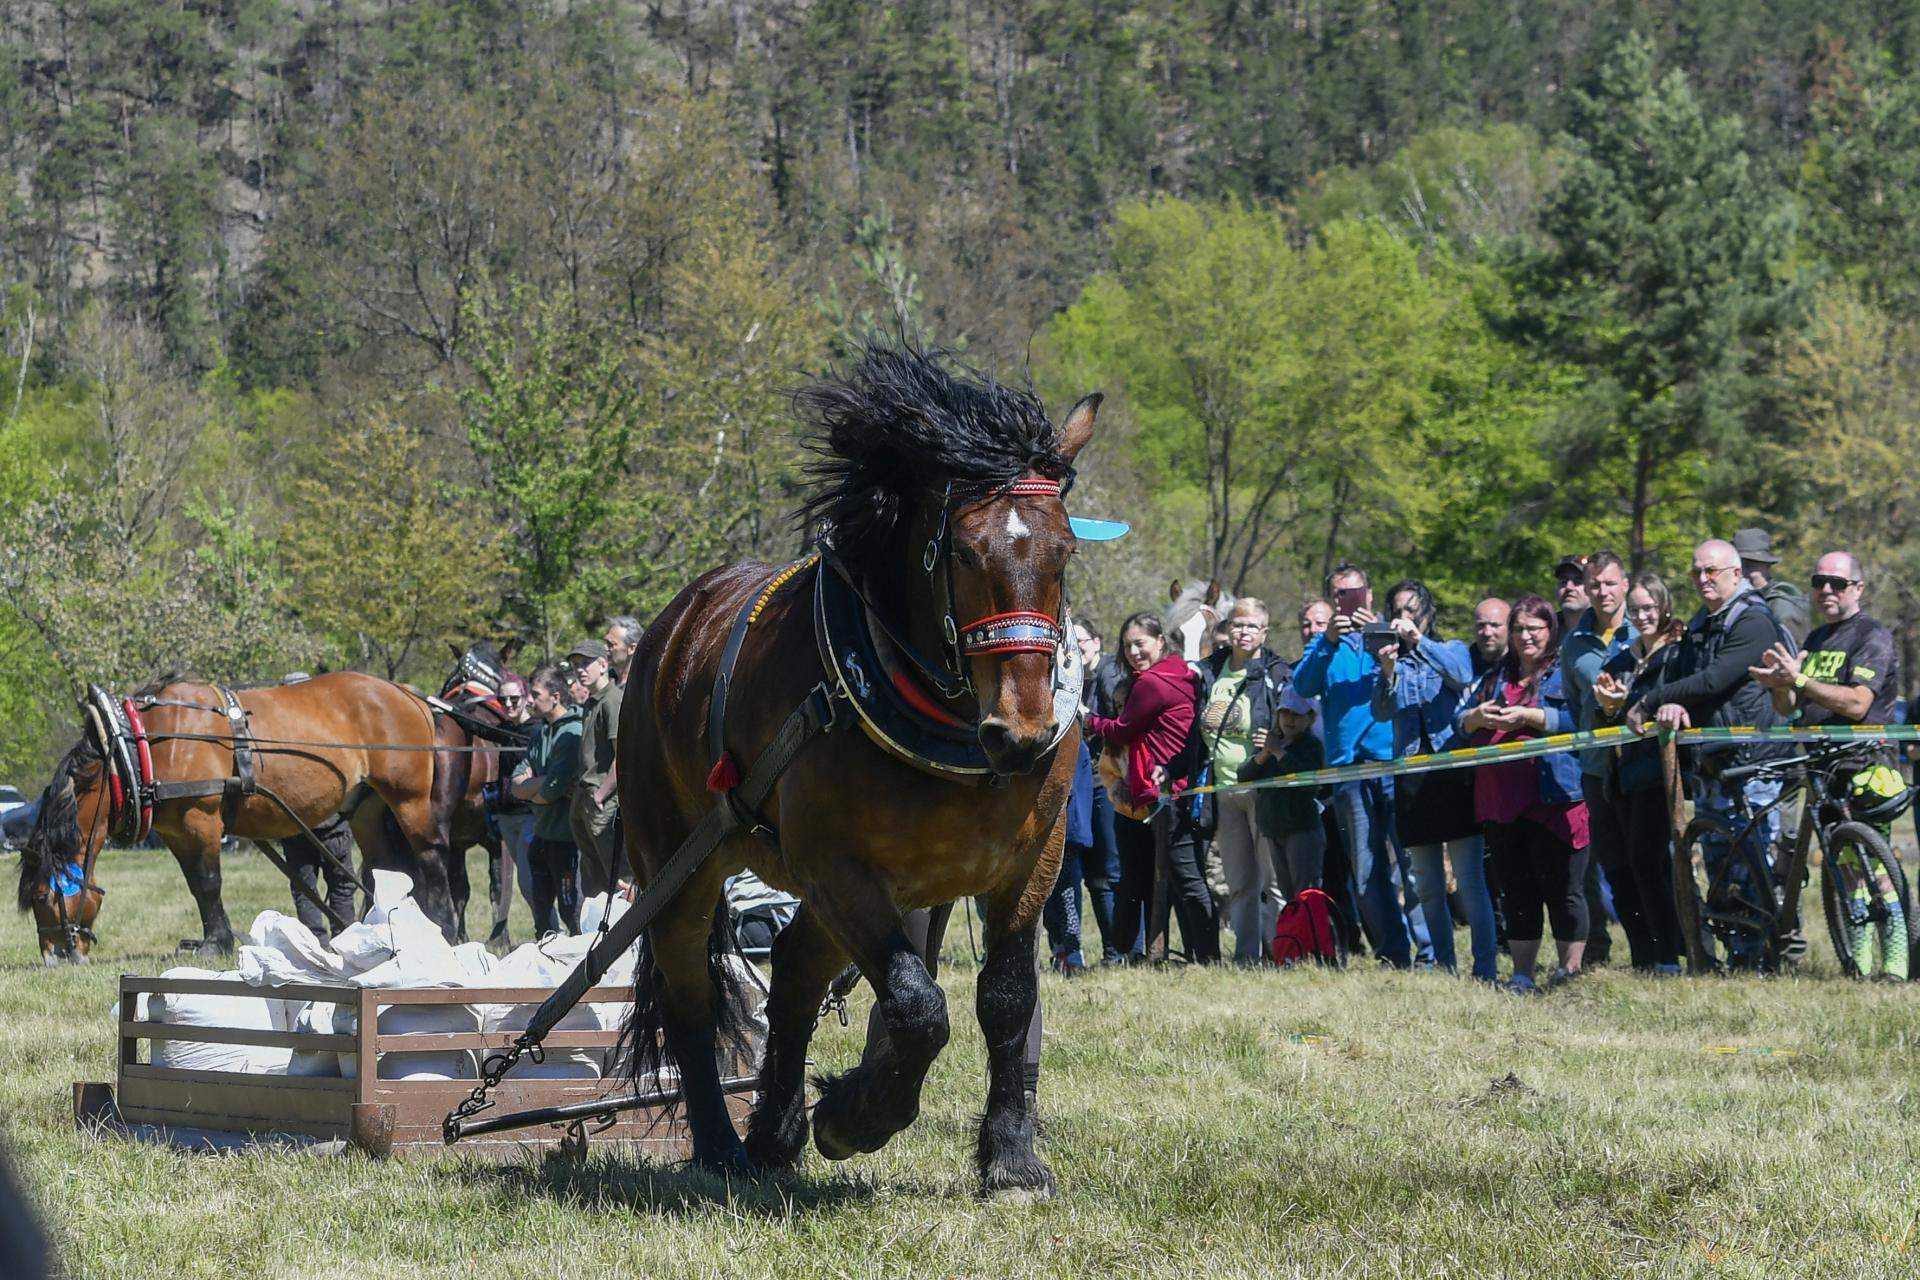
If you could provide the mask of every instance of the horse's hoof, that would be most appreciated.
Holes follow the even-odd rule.
[[[718,1153],[711,1152],[694,1156],[692,1162],[694,1167],[727,1181],[752,1179],[760,1172],[743,1146],[736,1144]]]
[[[817,1117],[813,1127],[813,1137],[816,1148],[823,1157],[831,1161],[845,1160],[859,1153],[857,1148],[840,1140],[833,1132],[833,1125],[820,1123]]]
[[[1037,1203],[1053,1198],[1055,1182],[1048,1168],[1035,1157],[1019,1164],[991,1167],[983,1171],[982,1199],[995,1204],[1016,1205]]]

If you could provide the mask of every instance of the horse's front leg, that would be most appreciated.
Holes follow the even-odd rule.
[[[875,990],[885,1036],[872,1038],[863,1061],[848,1073],[822,1081],[812,1121],[816,1146],[829,1160],[877,1150],[916,1118],[926,1073],[948,1039],[950,1031],[944,994],[934,982],[891,897],[885,878],[860,869],[808,901],[816,906],[832,902],[830,926]]]
[[[223,903],[220,858],[223,825],[217,811],[193,811],[183,818],[179,840],[169,839],[167,843],[180,868],[198,907],[203,933],[201,940],[182,939],[179,949],[210,954],[231,955],[236,941]]]
[[[976,991],[976,1012],[986,1043],[989,1077],[987,1101],[978,1136],[977,1161],[984,1195],[1043,1198],[1051,1194],[1055,1184],[1047,1167],[1034,1150],[1034,1125],[1027,1098],[1026,1048],[1037,1005],[1038,987],[1035,963],[1036,923],[1032,918],[1015,928],[998,919],[997,903],[989,903],[986,952]]]

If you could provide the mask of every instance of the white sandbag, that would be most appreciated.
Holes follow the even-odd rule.
[[[494,964],[486,986],[555,988],[570,972],[572,966],[547,954],[539,944],[527,943]],[[514,1077],[537,1079],[599,1079],[602,1073],[603,1051],[581,1047],[549,1049],[539,1065],[524,1057],[514,1068]],[[522,1031],[529,1025],[538,1005],[484,1004],[477,1008],[484,1031]],[[554,1027],[554,1031],[598,1031],[604,1028],[596,1005],[576,1006]]]
[[[342,1055],[333,1050],[295,1050],[291,1055],[287,1069],[288,1076],[307,1077],[338,1077],[342,1075]],[[334,1034],[336,1004],[322,1002],[313,1002],[303,1007],[294,1023],[293,1030],[300,1034]],[[357,1063],[356,1055],[343,1055]]]
[[[402,952],[413,952],[429,962],[451,964],[453,949],[438,926],[431,921],[410,895],[412,879],[403,873],[376,869],[373,873],[374,899],[365,919],[334,935],[328,945],[341,961],[341,974],[351,977],[377,968]]]
[[[298,919],[269,909],[256,917],[249,931],[253,945],[278,952],[284,959],[286,968],[300,975],[299,981],[324,982],[335,980],[344,973],[345,963],[341,955],[327,947]]]
[[[392,960],[352,979],[360,986],[388,989],[407,989],[457,987],[463,985],[466,975],[445,945],[437,956],[429,950],[410,949],[397,954]],[[401,1004],[382,1008],[377,1027],[382,1034],[421,1032],[473,1032],[481,1029],[480,1017],[473,1006],[466,1004]],[[378,1066],[378,1078],[392,1080],[423,1079],[476,1079],[475,1055],[468,1050],[383,1051]],[[357,1026],[357,1010],[339,1008],[333,1018],[336,1034],[351,1034]],[[341,1055],[341,1074],[355,1074],[358,1068],[357,1055]]]
[[[272,1006],[286,1003],[258,998],[156,993],[147,998],[144,1020],[178,1026],[219,1027],[258,1031],[285,1030],[276,1024],[280,1016]],[[187,1041],[152,1041],[151,1065],[173,1069],[245,1072],[252,1074],[285,1074],[290,1057],[290,1049]],[[162,973],[163,979],[190,979],[230,982],[241,985],[241,974],[180,967]]]
[[[451,948],[455,959],[468,980],[466,985],[491,985],[490,975],[496,960],[484,942],[471,941]]]
[[[341,958],[343,976],[353,976],[374,968],[392,959],[395,953],[388,940],[387,930],[366,922],[359,922],[334,935],[327,945]]]
[[[288,961],[282,953],[274,949],[246,944],[239,948],[234,976],[247,985],[267,988],[313,981]],[[289,1031],[306,1001],[271,999],[266,1002],[273,1017],[275,1030]]]

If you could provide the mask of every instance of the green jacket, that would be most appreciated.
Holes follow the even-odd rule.
[[[525,759],[531,770],[542,778],[540,789],[532,800],[535,815],[534,832],[536,839],[572,842],[568,801],[578,773],[582,723],[579,711],[571,709],[556,720],[543,725],[528,748]]]

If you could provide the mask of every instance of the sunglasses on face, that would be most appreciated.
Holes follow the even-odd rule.
[[[1811,577],[1811,584],[1814,591],[1829,590],[1837,594],[1859,584],[1858,580],[1854,580],[1840,576],[1816,574]]]

